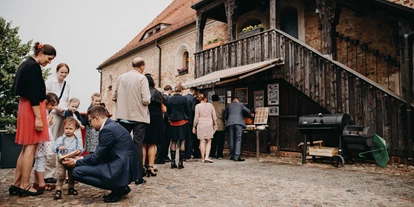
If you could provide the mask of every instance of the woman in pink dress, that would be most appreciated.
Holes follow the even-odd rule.
[[[195,106],[195,111],[194,126],[192,132],[197,135],[197,137],[200,141],[200,146],[199,146],[201,154],[202,162],[213,163],[213,161],[209,159],[210,152],[212,139],[214,134],[218,127],[216,120],[216,115],[215,110],[212,104],[207,102],[207,97],[203,94],[200,93],[197,98],[201,102]]]

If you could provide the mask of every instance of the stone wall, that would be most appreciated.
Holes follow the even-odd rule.
[[[393,61],[385,62],[385,56],[388,55],[392,58],[390,59],[399,61],[400,57],[398,55],[397,49],[395,41],[396,37],[396,31],[398,34],[398,27],[387,20],[360,14],[353,11],[345,7],[342,7],[339,22],[337,26],[337,31],[339,35],[337,39],[338,55],[338,61],[364,75],[367,73],[367,77],[376,82],[377,80],[377,70],[378,72],[378,83],[388,89],[388,76],[389,78],[389,89],[397,94],[400,93],[399,83],[400,79],[399,74],[399,69]],[[321,52],[321,30],[318,29],[319,19],[318,15],[313,8],[308,7],[305,12],[306,24],[306,43]],[[365,53],[360,45],[365,44],[369,47]],[[352,40],[359,40],[359,46],[352,45]],[[377,57],[373,55],[375,49],[380,53]],[[351,38],[349,42],[344,39],[347,37]]]
[[[111,98],[113,90],[109,88],[110,84],[114,87],[119,76],[132,68],[131,63],[134,58],[138,56],[142,57],[145,61],[146,65],[144,73],[150,73],[153,77],[157,88],[162,88],[168,84],[173,87],[179,83],[194,79],[194,63],[195,41],[196,35],[195,24],[193,24],[188,27],[182,29],[177,33],[159,41],[158,43],[162,50],[161,67],[161,87],[159,84],[159,50],[154,43],[142,48],[136,52],[117,61],[107,66],[102,69],[102,75],[101,90],[103,98],[103,102],[106,104],[107,108],[112,114],[116,114],[114,103]],[[205,28],[204,37],[204,42],[220,37],[227,41],[227,25],[223,23],[215,21],[208,21]],[[176,69],[182,67],[182,54],[183,50],[189,51],[189,65],[188,74],[183,75],[179,75]]]

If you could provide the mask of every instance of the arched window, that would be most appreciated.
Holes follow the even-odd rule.
[[[189,47],[185,44],[181,44],[178,48],[176,54],[176,59],[175,64],[177,72],[177,75],[181,75],[188,74],[188,72],[190,69],[190,56]]]

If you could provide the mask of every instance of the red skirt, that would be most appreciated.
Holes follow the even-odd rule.
[[[46,108],[45,101],[40,102],[40,111],[42,118],[43,126],[43,130],[40,132],[36,131],[35,126],[35,116],[31,105],[29,100],[25,98],[20,97],[18,109],[17,126],[17,130],[15,140],[15,142],[19,144],[26,145],[36,144],[42,142],[50,141],[48,130],[48,126],[46,114]]]

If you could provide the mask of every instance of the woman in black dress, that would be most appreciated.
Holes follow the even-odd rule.
[[[145,75],[148,80],[151,97],[151,102],[149,106],[148,106],[150,114],[150,124],[147,126],[143,143],[143,165],[145,165],[146,157],[148,157],[148,165],[146,168],[146,174],[148,177],[158,175],[154,171],[154,164],[156,152],[156,145],[162,140],[163,136],[163,113],[161,109],[162,104],[164,104],[164,99],[162,94],[158,90],[154,88],[155,84],[153,79],[149,73]]]
[[[185,154],[185,138],[189,136],[188,120],[190,116],[190,107],[186,98],[181,95],[182,89],[183,91],[183,87],[180,83],[176,88],[174,94],[168,100],[167,109],[167,113],[169,118],[170,126],[169,131],[169,135],[171,139],[170,151],[171,155],[171,168],[178,168],[175,162],[176,154],[176,147],[178,140],[180,145],[179,156],[179,160],[178,167],[179,169],[184,168],[183,163],[184,158]]]

